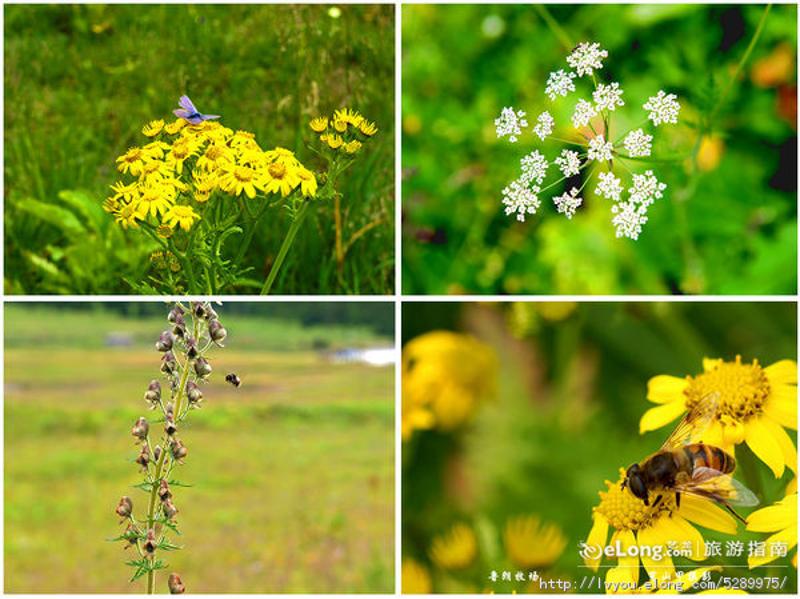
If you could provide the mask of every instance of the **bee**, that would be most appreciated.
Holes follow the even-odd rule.
[[[664,491],[675,492],[676,506],[680,507],[680,495],[684,493],[710,499],[723,506],[743,523],[743,519],[731,506],[754,506],[760,502],[752,492],[732,477],[736,464],[734,457],[717,447],[703,443],[701,439],[716,414],[719,398],[719,393],[712,393],[701,399],[685,416],[657,452],[628,468],[622,488],[627,487],[634,496],[640,499],[649,507],[651,493],[656,494],[653,507],[661,501]]]
[[[225,380],[232,385],[238,388],[241,384],[241,380],[239,376],[234,373],[230,373],[226,375]]]

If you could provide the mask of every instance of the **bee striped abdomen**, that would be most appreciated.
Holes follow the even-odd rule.
[[[720,448],[703,444],[691,444],[684,447],[684,451],[695,469],[704,467],[712,469],[724,474],[728,474],[733,472],[735,468],[735,459]]]

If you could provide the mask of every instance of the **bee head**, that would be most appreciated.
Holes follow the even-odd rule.
[[[623,488],[627,486],[633,495],[643,501],[648,505],[648,491],[645,482],[642,470],[640,469],[639,464],[635,463],[629,467],[626,473],[626,478],[622,484]]]

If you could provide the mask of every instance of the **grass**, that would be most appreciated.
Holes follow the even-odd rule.
[[[226,350],[212,353],[215,373],[205,392],[206,405],[189,420],[183,438],[191,453],[178,477],[194,486],[176,493],[184,550],[169,555],[170,569],[180,572],[190,592],[309,592],[392,592],[394,556],[394,415],[392,370],[356,364],[334,364],[302,344],[288,326],[283,329],[293,349],[261,349],[256,337],[239,349],[233,332]],[[109,318],[97,318],[68,326],[74,313],[41,309],[32,315],[15,306],[6,309],[7,338],[17,340],[6,345],[5,447],[5,592],[141,593],[142,583],[128,584],[127,555],[120,545],[104,542],[120,529],[113,508],[120,495],[127,493],[140,505],[145,495],[129,487],[137,482],[131,424],[146,409],[141,394],[156,370],[158,355],[137,340],[130,348],[104,349],[92,341],[75,342],[75,335],[98,340],[109,328]],[[71,345],[21,334],[34,319],[44,331],[72,327]],[[223,382],[222,373],[235,369],[244,382],[238,390]],[[257,321],[230,317],[226,323],[232,332]],[[118,318],[116,330],[127,330],[131,321]],[[156,585],[163,591],[167,580],[162,575]],[[334,338],[341,330],[332,326],[327,334]],[[273,334],[281,329],[261,320]]]
[[[126,280],[141,281],[147,275],[153,243],[143,234],[122,232],[99,207],[116,177],[114,158],[143,139],[139,131],[146,121],[170,116],[180,94],[188,93],[203,110],[221,113],[227,127],[252,131],[264,148],[280,146],[296,150],[300,159],[314,168],[320,166],[307,146],[312,139],[308,118],[348,104],[377,122],[380,130],[345,176],[342,190],[345,240],[370,223],[378,222],[353,244],[339,276],[335,261],[333,205],[318,206],[306,221],[272,289],[273,293],[392,293],[394,278],[394,41],[393,6],[343,6],[335,19],[325,6],[227,5],[177,6],[23,5],[5,7],[5,123],[6,239],[5,288],[8,293],[130,293]],[[252,278],[264,280],[290,222],[283,210],[274,210],[266,217],[244,262],[253,268]],[[235,236],[227,241],[231,255],[239,239]]]

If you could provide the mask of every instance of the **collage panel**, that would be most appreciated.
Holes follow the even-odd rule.
[[[4,6],[5,180],[5,293],[29,295],[340,294],[387,295],[394,294],[394,145],[394,5],[385,4],[343,5],[219,5],[145,4],[117,5],[54,4]]]
[[[402,333],[402,584],[403,593],[508,593],[731,592],[797,594],[797,303],[646,302],[417,302],[404,303]]]
[[[9,593],[394,593],[395,533],[394,305],[386,302],[236,302],[216,303],[114,302],[7,303],[5,308],[4,485],[4,592]]]
[[[408,294],[663,295],[795,295],[797,284],[797,4],[562,4],[415,4],[402,6],[403,292]]]

